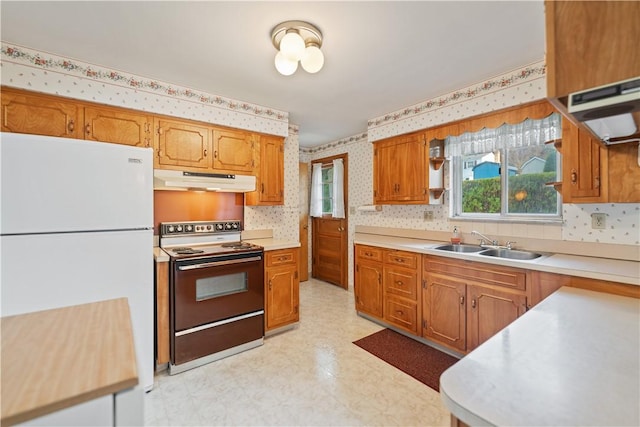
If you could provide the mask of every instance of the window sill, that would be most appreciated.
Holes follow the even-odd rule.
[[[504,223],[533,224],[562,225],[564,221],[562,217],[538,218],[508,217],[498,217],[476,216],[449,216],[449,221],[470,222]]]

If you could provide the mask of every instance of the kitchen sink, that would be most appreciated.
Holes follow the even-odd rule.
[[[505,249],[499,248],[501,249],[488,249],[483,251],[479,253],[479,255],[510,259],[521,260],[532,260],[538,258],[543,255],[538,253],[525,251]]]
[[[454,252],[458,252],[469,253],[478,252],[484,250],[484,248],[475,245],[455,244],[446,244],[448,245],[443,245],[435,247],[434,249]]]

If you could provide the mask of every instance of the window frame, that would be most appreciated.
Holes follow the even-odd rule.
[[[480,220],[517,222],[548,223],[555,223],[562,222],[562,197],[560,193],[556,191],[556,213],[552,214],[534,214],[508,213],[509,194],[508,181],[509,173],[500,173],[500,193],[501,197],[500,212],[496,213],[466,213],[462,212],[462,192],[463,174],[465,163],[463,155],[451,156],[450,167],[450,180],[451,186],[454,190],[450,199],[450,213],[449,218],[456,220]],[[510,147],[497,149],[500,153],[500,171],[508,170],[508,160]],[[556,151],[556,179],[561,179],[562,175],[562,157],[560,152]],[[511,148],[511,150],[517,150],[517,148]]]

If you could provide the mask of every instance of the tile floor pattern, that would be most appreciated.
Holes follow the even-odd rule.
[[[162,373],[156,375],[154,389],[145,395],[145,424],[151,426],[225,425],[234,426],[449,426],[449,415],[437,392],[351,343],[379,330],[381,326],[355,315],[353,293],[314,279],[300,284],[300,323],[296,328],[265,339],[263,346],[172,376]]]

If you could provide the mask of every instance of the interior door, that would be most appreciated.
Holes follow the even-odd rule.
[[[348,231],[347,218],[334,218],[326,212],[322,217],[314,217],[312,221],[312,277],[340,286],[348,290]],[[348,212],[348,201],[347,186],[348,180],[347,153],[329,158],[315,160],[311,163],[321,163],[325,165],[331,165],[333,160],[339,158],[343,159],[344,171],[344,180],[343,184],[344,194],[345,216]]]
[[[300,282],[307,281],[309,278],[309,240],[308,236],[309,220],[309,167],[307,163],[299,162],[299,238],[301,244],[300,249],[299,265],[298,269]]]

